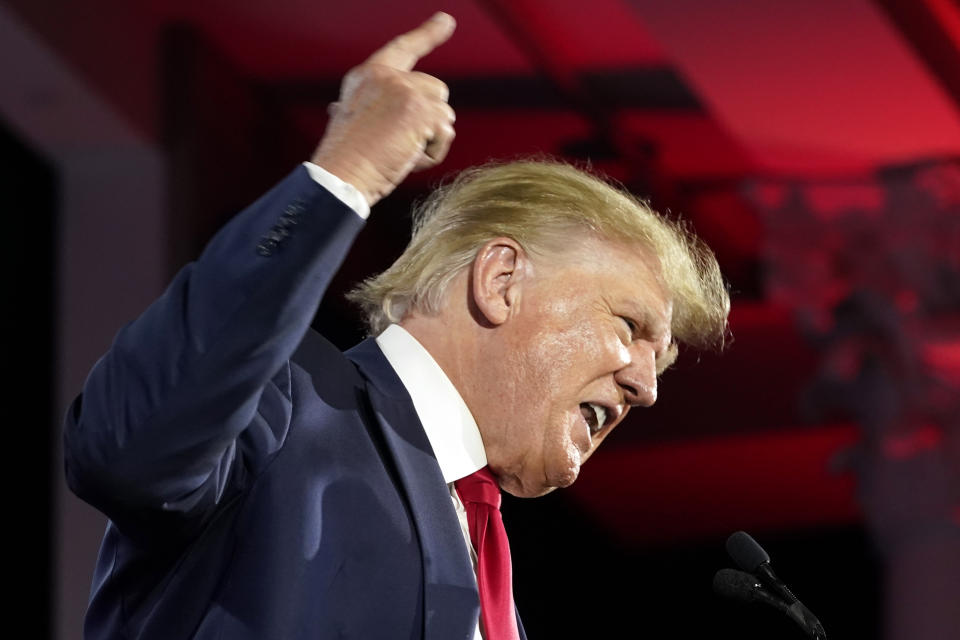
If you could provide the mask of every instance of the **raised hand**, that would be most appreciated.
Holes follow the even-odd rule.
[[[440,12],[413,30],[396,37],[371,55],[365,62],[349,71],[342,82],[339,100],[330,106],[330,122],[311,160],[358,189],[371,205],[392,191],[412,171],[433,166],[444,159],[455,135],[453,127],[455,114],[447,102],[449,92],[447,86],[437,78],[413,69],[419,60],[450,38],[456,26],[453,17]]]

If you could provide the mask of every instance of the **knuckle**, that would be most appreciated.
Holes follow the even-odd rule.
[[[404,74],[382,65],[368,65],[362,72],[356,76],[356,86],[373,92],[377,92],[387,96],[392,100],[400,104],[405,104],[415,97],[416,91]]]
[[[409,98],[414,98],[419,97],[419,93],[411,81],[403,73],[394,73],[389,77],[389,81],[392,88],[398,92]]]
[[[443,139],[453,138],[455,135],[455,129],[448,123],[444,122],[439,125],[436,129],[437,137]]]

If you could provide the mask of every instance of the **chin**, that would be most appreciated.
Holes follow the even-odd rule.
[[[573,484],[577,479],[579,475],[579,467],[568,471],[562,474],[557,477],[551,478],[551,490],[558,488],[564,488]]]
[[[535,498],[543,496],[552,492],[559,487],[542,487],[538,489],[529,489],[517,488],[509,486],[503,486],[502,489],[514,497],[519,498]]]
[[[570,443],[565,451],[565,455],[556,457],[551,468],[545,470],[546,481],[545,484],[552,488],[564,488],[573,484],[578,478],[584,459],[583,453],[574,445]]]
[[[549,474],[545,482],[542,483],[538,490],[529,495],[533,497],[544,495],[559,488],[564,488],[573,484],[577,479],[579,475],[579,465],[574,465],[567,469]]]
[[[560,477],[538,478],[533,482],[525,482],[520,477],[514,476],[506,478],[500,482],[501,489],[513,496],[519,498],[533,498],[545,495],[559,488],[568,486],[576,480],[577,472],[573,472],[572,476],[568,473],[562,474]]]
[[[574,455],[568,455],[559,460],[553,459],[554,464],[546,468],[541,467],[538,473],[529,473],[530,469],[518,468],[512,472],[499,470],[491,466],[502,490],[515,497],[522,498],[531,498],[545,495],[559,488],[567,487],[573,484],[578,477],[581,465],[581,459],[578,449]]]

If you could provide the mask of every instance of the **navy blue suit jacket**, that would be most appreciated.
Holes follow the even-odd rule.
[[[372,339],[344,354],[309,328],[319,300],[364,222],[299,169],[223,228],[195,262],[182,269],[162,297],[118,334],[112,347],[96,365],[67,415],[64,435],[66,476],[72,491],[110,517],[96,569],[85,629],[86,638],[283,640],[332,638],[464,640],[473,636],[479,610],[475,578],[447,488],[407,392]]]

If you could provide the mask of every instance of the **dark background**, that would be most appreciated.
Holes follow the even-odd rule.
[[[460,21],[454,39],[418,66],[448,82],[459,132],[447,163],[412,178],[379,205],[321,306],[315,327],[347,348],[363,336],[357,312],[342,299],[344,289],[390,264],[408,239],[410,205],[444,177],[483,161],[547,153],[607,174],[660,210],[686,219],[715,250],[731,286],[733,340],[723,355],[687,352],[664,378],[657,407],[632,413],[571,488],[537,500],[506,499],[504,512],[514,551],[518,602],[530,637],[802,637],[789,621],[760,607],[721,602],[710,590],[714,571],[730,565],[723,543],[732,531],[747,529],[768,549],[779,574],[820,618],[833,638],[897,637],[889,606],[888,529],[876,515],[875,451],[907,456],[948,447],[952,426],[941,423],[886,446],[855,404],[823,400],[823,386],[872,401],[862,387],[837,387],[830,339],[838,301],[865,282],[896,280],[867,258],[897,254],[897,214],[923,210],[942,220],[957,213],[956,153],[960,150],[960,10],[949,0],[742,1],[681,0],[374,2],[233,1],[10,0],[0,9],[3,209],[7,227],[8,300],[25,301],[10,315],[16,395],[36,409],[12,447],[34,473],[12,506],[21,523],[15,557],[24,605],[39,606],[37,637],[77,638],[103,519],[64,491],[59,456],[59,417],[117,328],[134,317],[225,220],[308,156],[323,130],[341,75],[383,42],[443,8]],[[924,303],[923,284],[907,278],[885,297],[900,305],[911,290]],[[949,311],[958,309],[956,291],[934,283]],[[960,324],[950,315],[942,332],[955,340]],[[864,221],[870,237],[857,236],[849,220]],[[960,355],[947,349],[946,364],[956,368]]]

